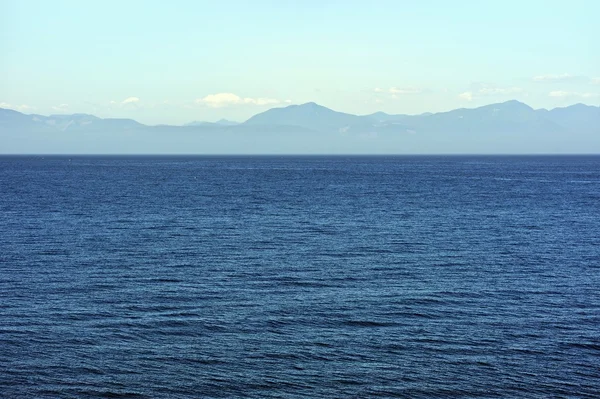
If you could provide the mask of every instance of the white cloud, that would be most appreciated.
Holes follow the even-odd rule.
[[[9,103],[5,102],[0,102],[0,108],[12,109],[18,111],[22,112],[26,111],[35,110],[36,108],[25,104],[19,105],[13,105]]]
[[[387,93],[391,94],[393,98],[398,98],[393,96],[402,95],[419,94],[423,92],[423,90],[418,88],[410,87],[402,88],[392,87],[388,89],[376,88],[375,87],[374,92],[379,93]]]
[[[489,96],[498,95],[507,95],[521,93],[523,92],[523,89],[518,87],[501,88],[495,87],[482,87],[478,92],[478,94],[483,95],[491,95]]]
[[[550,97],[559,98],[563,98],[567,97],[576,98],[585,98],[587,99],[592,98],[596,98],[600,97],[600,93],[588,93],[590,92],[582,93],[578,92],[556,91],[552,91],[548,94]]]
[[[399,88],[393,87],[389,89],[389,92],[393,94],[419,94],[423,91],[422,90],[415,88],[410,87],[408,88]]]
[[[196,100],[196,103],[215,108],[218,108],[236,105],[251,105],[260,106],[278,104],[282,102],[276,99],[259,97],[260,98],[241,97],[232,93],[219,93],[215,94],[211,94]],[[289,100],[285,102],[288,103]]]
[[[576,78],[576,76],[566,73],[562,74],[551,74],[539,75],[532,78],[534,81],[539,82],[553,82],[571,80],[575,78]]]
[[[550,97],[566,97],[570,95],[571,93],[564,91],[551,91],[549,94]]]
[[[133,97],[129,97],[122,101],[121,104],[125,105],[126,104],[132,104],[137,103],[141,100],[137,97],[131,96]]]
[[[63,112],[67,111],[68,109],[68,104],[61,104],[57,106],[52,106],[52,109],[56,111]]]
[[[477,84],[469,91],[461,93],[458,97],[463,100],[470,101],[483,97],[500,96],[508,96],[525,93],[523,89],[518,87],[496,87],[483,84]]]
[[[465,93],[461,93],[458,97],[463,100],[470,101],[474,100],[473,99],[473,93],[471,92],[463,92]]]
[[[600,77],[598,78],[593,78],[591,81],[592,84],[599,84],[600,86]]]

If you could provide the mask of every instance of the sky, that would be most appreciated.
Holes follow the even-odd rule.
[[[379,112],[415,114],[476,106],[516,99],[537,108],[551,108],[578,103],[600,105],[600,1],[582,1],[417,1],[288,0],[218,1],[62,1],[0,0],[0,107],[41,114],[89,113],[102,117],[132,118],[146,124],[181,124],[195,120],[215,121],[222,118],[241,121],[270,108],[313,101],[336,110],[356,114]]]

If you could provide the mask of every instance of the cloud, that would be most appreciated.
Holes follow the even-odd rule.
[[[559,98],[568,98],[566,97],[575,98],[582,98],[586,99],[593,98],[599,98],[600,94],[598,93],[588,93],[590,92],[583,93],[577,92],[557,91],[551,91],[548,95],[550,96],[548,97]]]
[[[470,101],[481,97],[504,96],[509,96],[522,93],[525,91],[521,88],[517,87],[497,87],[484,84],[475,84],[470,91],[465,92],[461,93],[458,97],[463,100]]]
[[[563,74],[549,74],[534,76],[531,80],[538,82],[561,82],[575,79],[578,77],[573,75],[566,73]]]
[[[35,110],[36,108],[25,104],[19,105],[13,105],[9,103],[5,102],[0,102],[0,108],[11,109],[22,112],[31,110]]]
[[[591,79],[591,83],[594,84],[600,85],[600,76],[599,78],[595,78]]]
[[[208,106],[214,108],[219,108],[237,105],[253,105],[257,106],[274,105],[282,102],[276,99],[259,97],[260,98],[241,97],[232,93],[218,93],[216,94],[211,94],[196,100],[196,103]]]
[[[461,93],[458,97],[463,100],[470,101],[474,100],[473,99],[473,93],[471,92],[463,92],[465,93]]]
[[[551,91],[549,94],[550,97],[566,97],[570,95],[570,93],[565,91]]]
[[[393,94],[418,94],[422,93],[422,90],[420,89],[409,87],[411,88],[399,88],[393,87],[389,89],[389,92]]]
[[[51,108],[56,111],[63,112],[67,111],[68,109],[68,104],[61,104],[57,106],[52,106]]]
[[[523,92],[523,89],[518,87],[501,88],[495,87],[482,87],[478,92],[479,95],[487,95],[491,96],[498,95],[507,95],[521,93]]]
[[[129,97],[122,101],[121,104],[125,105],[126,104],[132,104],[140,102],[140,99],[137,97],[132,96],[134,97]]]
[[[392,94],[392,98],[397,98],[393,96],[402,95],[419,94],[423,92],[423,90],[421,89],[416,88],[412,87],[401,88],[393,87],[388,88],[390,89],[375,88],[373,91],[377,93],[387,93]]]

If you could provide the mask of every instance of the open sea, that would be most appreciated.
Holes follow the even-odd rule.
[[[574,156],[180,157],[1,156],[0,161],[0,398],[600,398],[600,156]]]

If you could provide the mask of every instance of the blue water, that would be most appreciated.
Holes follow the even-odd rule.
[[[189,398],[362,398],[373,397],[438,398],[591,398],[600,395],[600,157],[7,157],[0,157],[0,397],[5,398]]]

